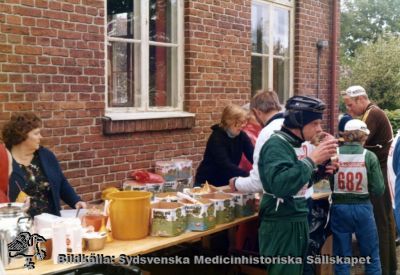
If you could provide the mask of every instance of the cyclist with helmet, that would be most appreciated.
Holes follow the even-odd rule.
[[[322,133],[321,122],[325,104],[318,99],[308,96],[294,96],[286,102],[283,126],[280,131],[276,131],[264,145],[261,150],[258,164],[260,177],[265,192],[261,203],[259,216],[261,220],[259,231],[260,254],[267,258],[267,268],[268,274],[290,274],[294,275],[303,273],[303,266],[307,250],[308,236],[308,227],[307,216],[308,212],[307,199],[312,195],[312,177],[318,165],[327,161],[336,154],[337,139],[325,139],[307,156],[301,146],[303,142],[312,140],[314,136]],[[332,164],[327,166],[327,171],[332,174],[337,166]]]

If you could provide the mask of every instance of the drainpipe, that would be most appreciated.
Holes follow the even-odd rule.
[[[318,52],[317,50],[317,98],[319,98],[320,88],[320,59],[322,51],[322,49],[328,47],[328,41],[324,40],[318,40],[317,44],[316,44]]]
[[[330,131],[333,135],[335,131],[334,125],[335,109],[336,108],[335,103],[335,97],[337,93],[337,68],[336,70],[337,64],[337,39],[338,35],[337,33],[338,11],[338,0],[333,0],[332,3],[332,37],[331,66],[332,70],[331,75],[331,79],[332,83],[331,84],[330,105]]]

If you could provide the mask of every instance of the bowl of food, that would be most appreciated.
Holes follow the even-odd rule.
[[[177,192],[163,192],[165,193],[161,193],[155,194],[154,201],[155,202],[165,201],[166,202],[178,202],[178,199]]]
[[[211,185],[206,182],[202,187],[187,188],[183,190],[184,192],[194,198],[199,198],[203,195],[213,193],[218,192],[218,190],[215,186]]]
[[[85,249],[89,251],[96,251],[101,250],[104,248],[107,238],[107,233],[105,232],[88,232],[83,235],[84,245]]]

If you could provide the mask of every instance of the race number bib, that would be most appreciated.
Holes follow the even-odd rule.
[[[299,160],[301,160],[305,158],[310,154],[314,147],[314,146],[309,143],[310,142],[305,142],[298,148],[294,148],[296,155]],[[308,188],[308,181],[297,193],[295,196],[292,197],[297,198],[301,198],[299,197],[310,198],[313,193],[313,188],[312,186]]]
[[[334,193],[347,193],[364,194],[368,194],[368,187],[367,170],[365,164],[365,158],[366,150],[364,150],[363,154],[339,154],[339,169],[335,176],[334,189]]]

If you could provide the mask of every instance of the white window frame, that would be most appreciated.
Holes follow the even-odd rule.
[[[290,57],[289,62],[290,66],[289,71],[289,89],[288,94],[283,94],[285,100],[293,95],[294,77],[294,44],[295,12],[294,7],[295,5],[294,0],[252,0],[252,4],[254,3],[263,4],[267,4],[273,7],[278,7],[290,11],[289,22],[289,47]],[[273,54],[273,32],[273,28],[270,26],[268,30],[268,33],[270,44],[268,51],[269,52],[264,54],[256,53],[251,52],[251,56],[268,57],[268,80],[266,84],[263,80],[262,82],[262,89],[269,90],[273,90],[273,58],[282,58],[282,56],[278,56]],[[274,16],[272,7],[269,11],[269,22],[273,22]]]
[[[184,0],[177,0],[177,37],[176,43],[168,43],[149,41],[149,0],[140,0],[140,39],[126,39],[114,37],[108,37],[107,30],[107,0],[105,1],[105,38],[104,43],[105,61],[105,105],[106,103],[105,116],[115,120],[125,120],[144,119],[159,118],[182,117],[194,116],[194,114],[188,113],[183,111],[184,92]],[[121,42],[141,42],[141,52],[140,60],[141,66],[140,81],[141,101],[139,107],[112,107],[108,106],[108,70],[110,70],[108,62],[108,53],[107,46],[110,41]],[[149,107],[149,52],[150,46],[177,47],[177,59],[170,62],[177,63],[177,83],[173,84],[174,88],[178,90],[172,93],[173,100],[177,100],[177,107]],[[135,66],[134,70],[137,70],[139,66]]]

